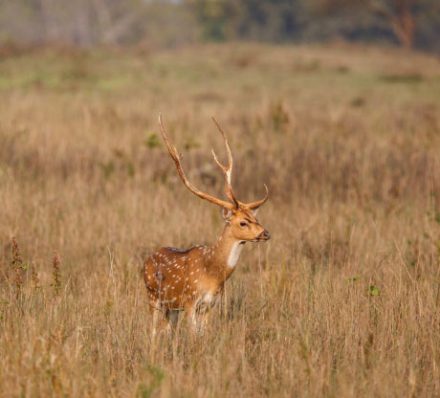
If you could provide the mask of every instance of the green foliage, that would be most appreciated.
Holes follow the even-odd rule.
[[[380,296],[381,292],[379,288],[375,285],[370,285],[368,289],[368,292],[370,296],[375,297]]]
[[[289,124],[289,116],[287,111],[285,107],[281,101],[275,103],[270,106],[270,114],[269,116],[271,121],[272,127],[275,132],[286,132]]]
[[[220,41],[226,39],[226,28],[228,12],[227,2],[223,1],[216,1],[196,0],[193,5],[194,9],[202,28],[202,38],[209,40]]]
[[[135,167],[133,163],[134,162],[128,161],[126,164],[127,175],[132,178],[135,174]]]
[[[145,141],[145,144],[149,149],[153,149],[158,147],[162,144],[161,143],[157,134],[155,133],[150,133]]]
[[[195,149],[200,147],[200,143],[193,137],[189,137],[184,144],[184,149],[187,150]]]
[[[213,1],[207,0],[196,0],[192,5],[198,18],[199,23],[202,27],[203,37],[210,40],[243,39],[282,41],[288,41],[300,37],[305,13],[304,0],[279,0],[275,1],[267,0],[244,0],[239,2],[232,0]]]
[[[105,178],[107,179],[111,177],[115,170],[115,165],[113,161],[112,160],[108,160],[110,161],[98,163],[102,171]]]
[[[381,78],[384,81],[390,83],[402,83],[411,84],[423,82],[424,79],[422,75],[417,73],[418,74],[414,73],[410,74],[392,74],[382,75]]]
[[[129,177],[134,177],[136,170],[135,166],[132,160],[122,150],[116,149],[113,152],[113,158],[106,161],[99,162],[99,166],[101,169],[105,179],[109,179],[116,172],[121,172],[125,174]]]

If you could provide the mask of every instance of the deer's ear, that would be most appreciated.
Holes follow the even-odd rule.
[[[227,222],[229,222],[233,214],[232,210],[224,208],[222,208],[222,215],[223,219]]]
[[[252,215],[255,217],[256,217],[259,210],[259,208],[255,208],[257,209],[251,210]]]

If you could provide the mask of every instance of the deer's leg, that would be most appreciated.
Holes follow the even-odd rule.
[[[199,335],[203,335],[208,321],[209,310],[204,306],[195,305],[187,310],[187,315],[193,332]]]
[[[166,329],[169,323],[165,313],[164,312],[159,303],[159,302],[155,301],[157,302],[150,302],[150,312],[152,316],[152,325],[151,332],[153,337],[154,337],[161,332]]]
[[[179,317],[179,312],[180,311],[171,309],[167,311],[166,316],[169,325],[169,329],[172,333],[173,332],[176,330]]]
[[[188,313],[188,319],[191,326],[192,331],[196,334],[200,335],[203,334],[202,324],[201,324],[199,315],[198,315],[196,310],[195,309],[191,309]]]
[[[198,328],[198,320],[196,312],[195,304],[191,302],[191,304],[185,306],[185,313],[188,323],[190,327],[193,332],[196,332]]]
[[[159,310],[154,310],[154,309],[151,311],[152,315],[152,324],[151,333],[154,338],[157,334],[158,323],[160,314],[159,315]]]

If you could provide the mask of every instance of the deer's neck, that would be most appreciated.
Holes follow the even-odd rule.
[[[234,270],[244,246],[244,241],[239,241],[232,236],[229,226],[227,225],[215,244],[210,247],[210,255],[207,262],[208,271],[223,280],[226,280]]]

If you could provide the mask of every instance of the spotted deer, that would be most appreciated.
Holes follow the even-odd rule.
[[[226,135],[214,117],[213,120],[222,136],[225,144],[228,160],[228,165],[222,165],[213,149],[212,154],[215,162],[220,168],[225,180],[225,192],[228,200],[223,200],[201,191],[194,186],[188,179],[182,167],[180,155],[170,140],[160,116],[159,123],[162,136],[169,153],[175,164],[178,173],[185,186],[195,195],[220,207],[225,221],[223,232],[214,244],[203,246],[195,246],[188,249],[182,249],[163,247],[158,250],[147,259],[144,265],[144,277],[151,308],[153,312],[153,330],[155,334],[158,317],[162,313],[167,321],[169,330],[175,326],[180,312],[185,310],[195,331],[202,332],[208,310],[216,303],[223,290],[225,282],[233,273],[245,242],[255,242],[266,241],[270,239],[270,234],[259,222],[256,217],[257,210],[268,200],[268,190],[265,184],[266,193],[264,198],[250,203],[243,203],[236,198],[231,185],[232,180],[233,160],[232,153]]]

